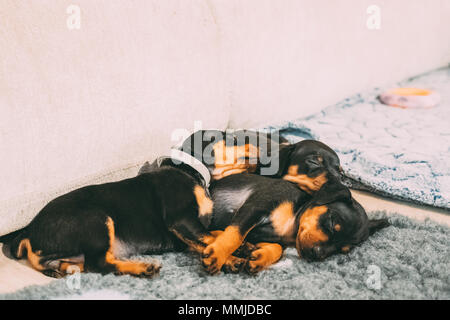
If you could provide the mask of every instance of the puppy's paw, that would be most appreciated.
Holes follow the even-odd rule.
[[[246,259],[247,260],[249,259],[253,251],[257,250],[258,248],[254,245],[248,242],[244,242],[233,254],[234,256]]]
[[[157,263],[145,263],[144,265],[144,269],[139,275],[138,273],[138,277],[147,278],[151,278],[159,274],[160,268],[161,270],[161,265]]]
[[[265,255],[265,250],[263,249],[258,249],[254,251],[253,251],[247,263],[245,268],[247,272],[251,274],[255,274],[267,268],[270,264],[266,256]]]
[[[215,243],[212,243],[205,248],[202,255],[202,263],[205,268],[207,272],[213,275],[219,273],[226,261],[228,257],[225,253],[216,246],[215,247]]]
[[[158,274],[162,266],[158,263],[151,263],[131,261],[127,261],[117,264],[115,274],[118,275],[124,275],[128,274],[136,277],[145,278],[151,278]]]
[[[58,270],[51,269],[47,269],[42,271],[43,274],[49,277],[57,278],[58,279],[62,278],[67,275]]]
[[[226,273],[239,273],[245,266],[248,260],[246,259],[233,256],[230,256],[226,261],[222,268],[222,271]]]

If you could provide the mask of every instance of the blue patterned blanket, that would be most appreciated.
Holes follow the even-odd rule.
[[[306,138],[320,140],[332,147],[339,155],[350,186],[401,199],[450,209],[450,68],[442,68],[401,82],[388,87],[378,88],[355,95],[325,109],[320,113],[304,118],[264,128],[265,131],[281,130],[280,134],[293,143]],[[397,87],[415,87],[436,90],[441,96],[441,101],[438,106],[428,109],[399,109],[382,104],[378,99],[379,94],[390,88]]]

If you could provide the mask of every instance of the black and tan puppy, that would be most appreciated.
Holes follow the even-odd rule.
[[[194,133],[181,144],[180,149],[202,162],[209,170],[213,180],[219,180],[227,176],[240,173],[253,173],[274,178],[281,178],[295,183],[303,190],[310,194],[317,191],[331,178],[336,177],[331,181],[339,181],[342,173],[339,159],[336,153],[324,143],[314,140],[304,140],[294,144],[289,144],[287,140],[275,133],[270,134],[248,130],[241,130],[230,132],[226,132],[214,130],[202,130]]]
[[[223,263],[228,257],[245,239],[267,249],[268,258],[263,254],[264,250],[255,251],[252,255],[261,256],[262,262],[249,262],[250,270],[256,270],[277,260],[281,256],[282,248],[292,245],[296,245],[299,255],[309,260],[318,260],[323,259],[336,252],[347,252],[353,246],[362,242],[375,230],[388,225],[387,220],[369,221],[365,211],[358,202],[351,197],[350,190],[340,182],[342,171],[338,156],[332,149],[319,141],[307,140],[292,144],[277,136],[253,131],[242,130],[233,132],[226,132],[206,130],[196,132],[182,144],[181,149],[202,161],[208,168],[213,178],[210,189],[214,203],[213,218],[208,228],[225,230],[220,236],[205,249],[203,262],[209,272],[215,273],[221,270]],[[260,175],[244,174],[238,173],[254,173]]]
[[[133,178],[117,182],[89,186],[78,189],[61,196],[48,203],[25,228],[9,236],[3,237],[3,241],[8,240],[12,256],[16,258],[26,257],[34,268],[48,275],[59,277],[64,275],[75,265],[79,270],[152,277],[161,267],[157,264],[125,260],[125,257],[136,254],[149,254],[170,251],[179,251],[188,248],[202,253],[206,246],[215,240],[214,236],[200,223],[199,216],[211,214],[212,202],[206,195],[201,175],[189,166],[182,164],[175,164],[169,159],[165,159],[161,167]],[[229,260],[233,265],[237,262]]]
[[[214,205],[208,228],[212,230],[225,230],[203,252],[203,264],[210,273],[216,273],[220,271],[230,255],[246,241],[256,245],[247,264],[247,270],[253,273],[266,268],[280,259],[284,248],[295,246],[300,257],[310,260],[321,260],[335,253],[346,253],[353,247],[361,243],[377,230],[388,225],[387,219],[369,220],[363,208],[354,200],[346,187],[338,183],[328,183],[312,197],[292,183],[281,179],[273,179],[252,174],[239,174],[225,177],[212,183],[210,190]]]

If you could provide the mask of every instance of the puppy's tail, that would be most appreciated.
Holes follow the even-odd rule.
[[[3,251],[7,256],[11,256],[17,259],[21,257],[18,254],[19,244],[20,246],[21,241],[27,237],[28,232],[27,231],[26,227],[13,232],[0,237],[0,243],[4,243],[3,250]]]

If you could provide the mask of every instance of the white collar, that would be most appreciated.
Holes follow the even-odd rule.
[[[200,161],[191,155],[176,148],[171,148],[171,152],[169,157],[172,159],[175,164],[177,164],[176,160],[177,161],[186,164],[190,166],[198,172],[203,178],[205,182],[205,186],[208,187],[211,180],[211,175],[207,167]],[[163,159],[163,158],[159,158],[158,161],[158,167]]]

